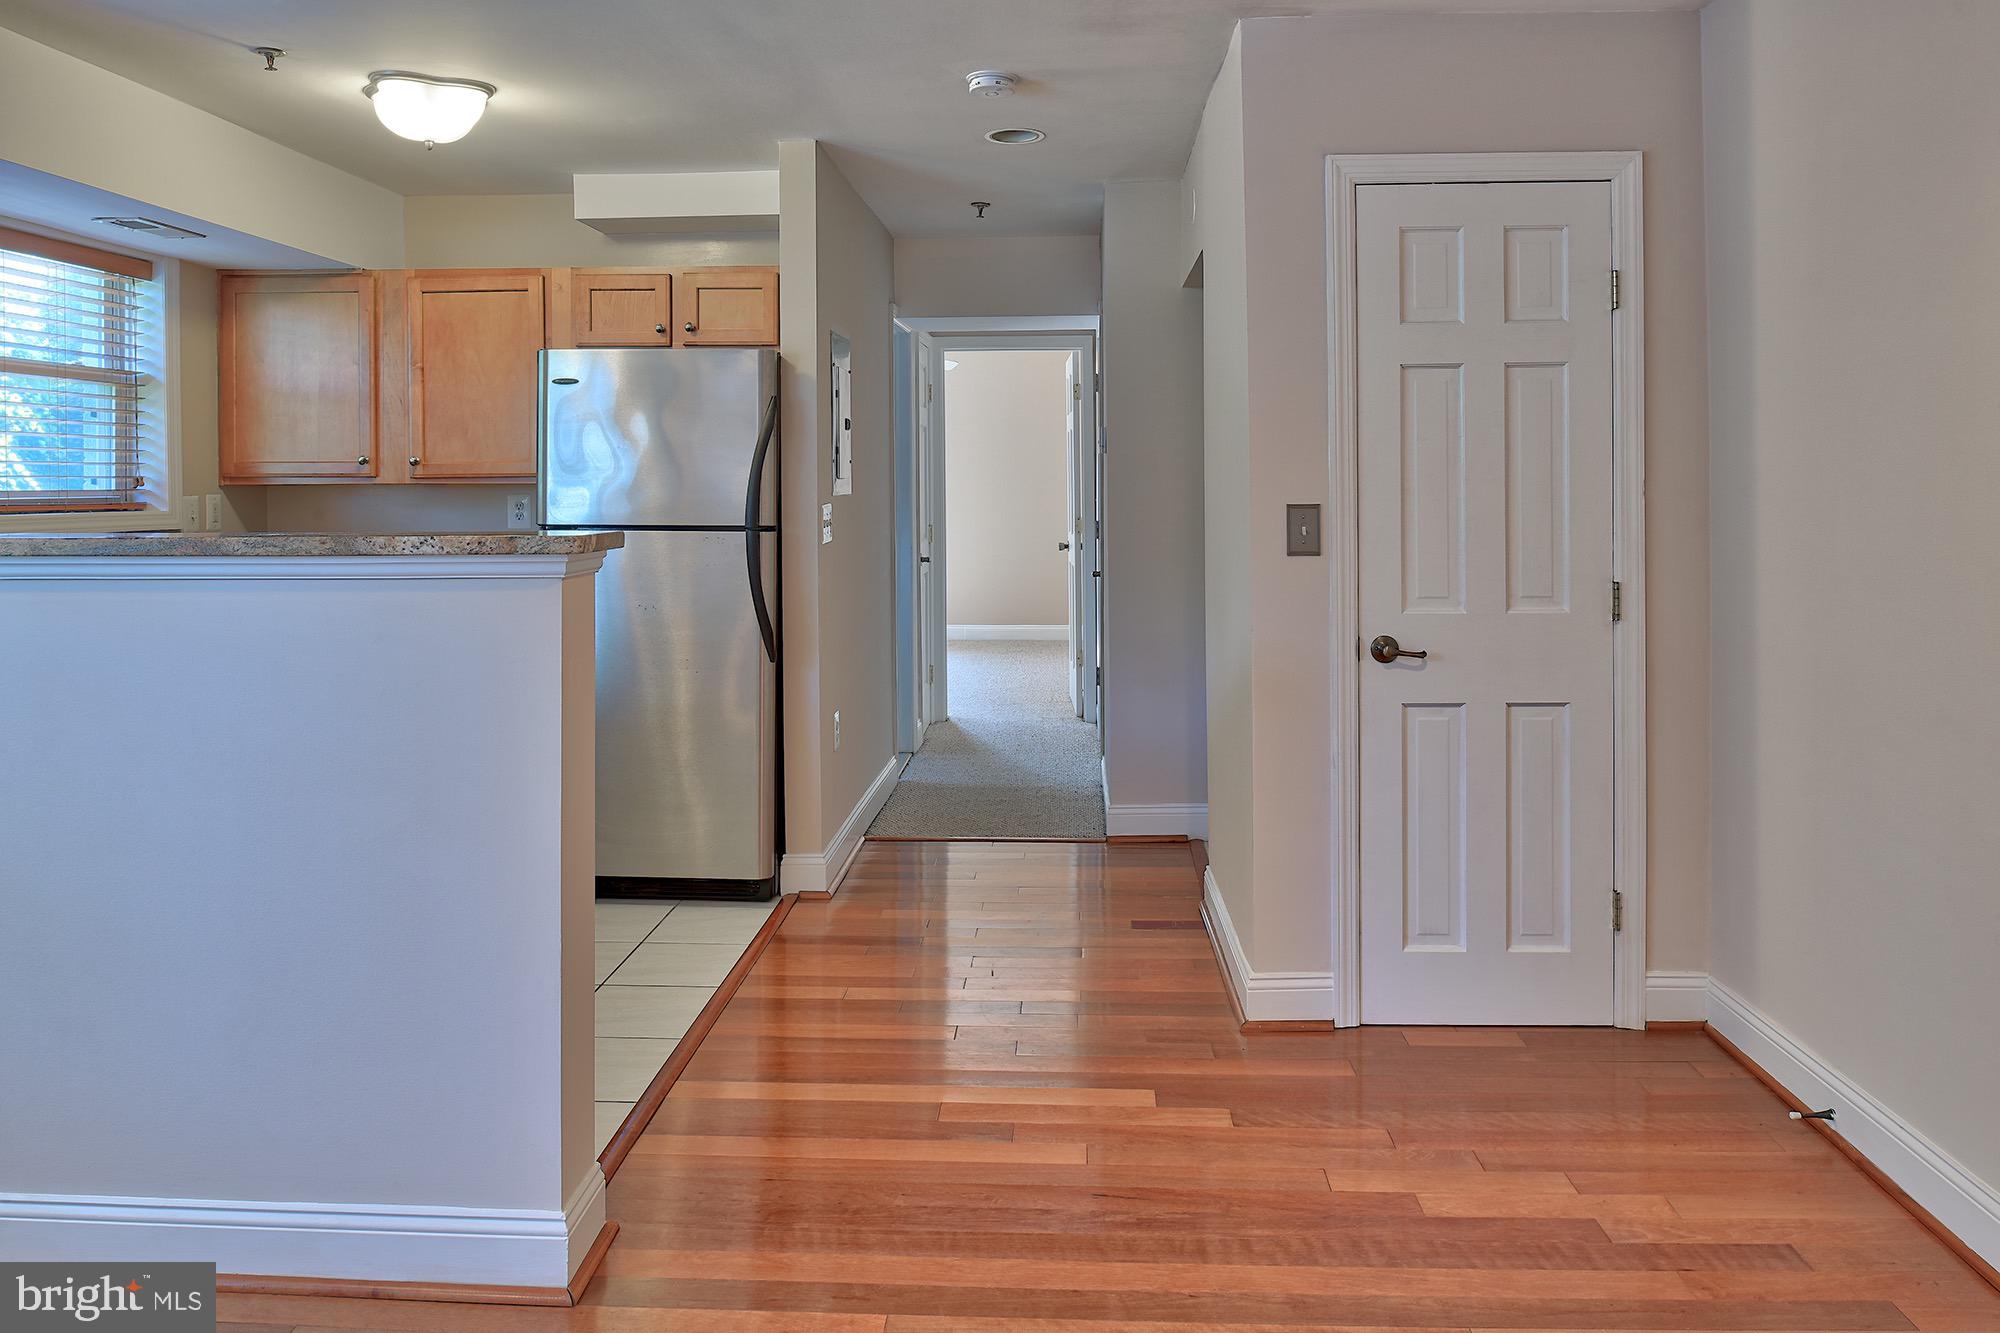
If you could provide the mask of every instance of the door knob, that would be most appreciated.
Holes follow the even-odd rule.
[[[932,558],[927,555],[919,555],[919,563],[926,566],[932,562]]]
[[[1382,635],[1376,637],[1369,645],[1370,655],[1377,661],[1383,663],[1392,663],[1400,658],[1426,659],[1428,655],[1427,651],[1409,650],[1401,648],[1394,636]]]
[[[1071,550],[1071,543],[1067,540],[1063,540],[1058,543],[1058,549],[1065,552]]]

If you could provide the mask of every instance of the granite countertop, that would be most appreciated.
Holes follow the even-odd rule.
[[[267,532],[225,533],[185,532],[93,534],[0,534],[0,557],[302,557],[411,556],[529,556],[572,555],[612,550],[625,544],[622,532],[595,530],[470,532],[466,533],[301,533]]]

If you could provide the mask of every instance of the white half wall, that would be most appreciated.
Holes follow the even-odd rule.
[[[0,764],[0,846],[6,847],[7,929],[1,931],[0,1253],[19,1260],[178,1259],[214,1262],[225,1273],[562,1287],[603,1223],[593,1123],[594,616],[591,557],[0,558],[0,623],[34,652],[10,654],[0,733],[34,761]]]

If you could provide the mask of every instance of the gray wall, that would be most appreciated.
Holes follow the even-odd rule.
[[[1726,0],[1703,14],[1710,271],[1713,552],[1713,975],[1989,1183],[2000,1184],[2000,1062],[1992,1057],[2000,981],[1993,954],[2000,932],[1999,710],[1992,700],[1993,663],[2000,658],[2000,408],[1991,367],[2000,356],[1999,91],[1988,66],[2000,39],[2000,7],[1934,0],[1887,6],[1852,0],[1789,6]]]
[[[1110,806],[1205,805],[1208,800],[1204,685],[1202,383],[1202,292],[1182,285],[1179,182],[1130,180],[1105,186],[1102,402],[1106,433],[1103,565],[1106,770]]]
[[[1098,236],[987,236],[901,237],[894,241],[894,298],[900,315],[910,317],[1023,317],[1097,314],[1101,295],[1101,273]]]
[[[1675,13],[1567,15],[1375,15],[1253,19],[1240,25],[1241,98],[1231,95],[1232,64],[1217,82],[1190,170],[1207,286],[1209,727],[1212,851],[1218,882],[1256,970],[1325,971],[1331,961],[1331,848],[1324,830],[1330,807],[1332,660],[1327,562],[1285,558],[1280,523],[1284,503],[1328,499],[1324,158],[1328,153],[1636,149],[1646,152],[1650,853],[1650,967],[1700,969],[1706,961],[1707,828],[1707,509],[1699,34],[1695,14]],[[1243,242],[1237,239],[1228,168],[1242,154]],[[1237,315],[1236,245],[1244,244],[1244,318]],[[1239,328],[1247,351],[1246,385],[1233,361]]]
[[[894,726],[893,571],[894,465],[891,450],[890,302],[892,257],[890,235],[815,141],[788,140],[780,143],[781,270],[781,352],[785,361],[783,438],[786,817],[788,855],[821,853],[897,751]],[[822,389],[833,331],[852,342],[854,443],[852,495],[832,495],[830,403]],[[834,542],[820,544],[819,506],[834,505]],[[833,748],[833,711],[842,712],[842,747]]]

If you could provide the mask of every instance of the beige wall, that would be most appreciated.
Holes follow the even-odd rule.
[[[1208,799],[1204,686],[1202,383],[1202,292],[1182,285],[1179,182],[1165,181],[1113,182],[1105,185],[1102,406],[1106,435],[1103,544],[1106,779],[1109,806],[1204,805]]]
[[[1069,468],[1066,364],[1071,354],[1063,351],[949,351],[945,376],[946,618],[949,625],[1066,625],[1070,616],[1066,558],[1057,545],[1067,537]]]
[[[779,255],[776,230],[725,235],[608,236],[575,219],[570,194],[494,196],[414,196],[405,199],[404,232],[408,267],[521,267],[659,265],[666,267],[776,264]]]
[[[2000,410],[1991,367],[2000,354],[2000,92],[1989,67],[2000,38],[2000,7],[1932,0],[1889,6],[1854,0],[1787,6],[1724,0],[1703,14],[1708,186],[1713,538],[1713,975],[1991,1185],[2000,1185],[2000,1063],[1992,1055],[2000,982],[1992,951],[2000,935],[1999,713],[1990,686],[2000,650]]]
[[[785,362],[782,466],[787,854],[810,855],[823,851],[894,755],[891,567],[893,490],[890,406],[890,304],[892,260],[890,235],[814,140],[780,141],[781,353]],[[850,339],[853,371],[853,494],[832,495],[831,406],[822,391],[833,331]],[[834,505],[834,542],[821,545],[818,512],[828,501]],[[840,750],[833,747],[833,712],[842,714]]]
[[[902,237],[894,241],[894,297],[899,315],[907,317],[1026,317],[1097,314],[1101,298],[1101,265],[1098,235],[1077,236],[1000,236]]]
[[[1332,659],[1327,562],[1285,558],[1281,527],[1284,503],[1328,499],[1324,155],[1339,152],[1643,149],[1646,155],[1650,843],[1650,967],[1699,969],[1706,962],[1707,826],[1707,514],[1699,23],[1692,13],[1612,15],[1422,15],[1252,19],[1240,26],[1247,306],[1247,395],[1236,397],[1234,367],[1215,364],[1217,327],[1235,319],[1218,309],[1217,250],[1203,256],[1209,301],[1208,393],[1228,385],[1231,402],[1211,402],[1208,421],[1211,824],[1216,871],[1255,969],[1323,971],[1331,964],[1331,848],[1324,832],[1330,806]],[[1230,234],[1227,181],[1193,193],[1199,234]],[[1212,101],[1202,132],[1234,139],[1234,107]],[[1223,787],[1255,793],[1251,811],[1221,808]],[[1245,872],[1247,843],[1255,847],[1254,883],[1246,889],[1223,878]],[[1255,896],[1255,921],[1246,926],[1237,899]]]
[[[230,122],[8,30],[0,29],[0,159],[9,161],[344,264],[393,268],[402,262],[403,201],[399,195],[273,142]]]

